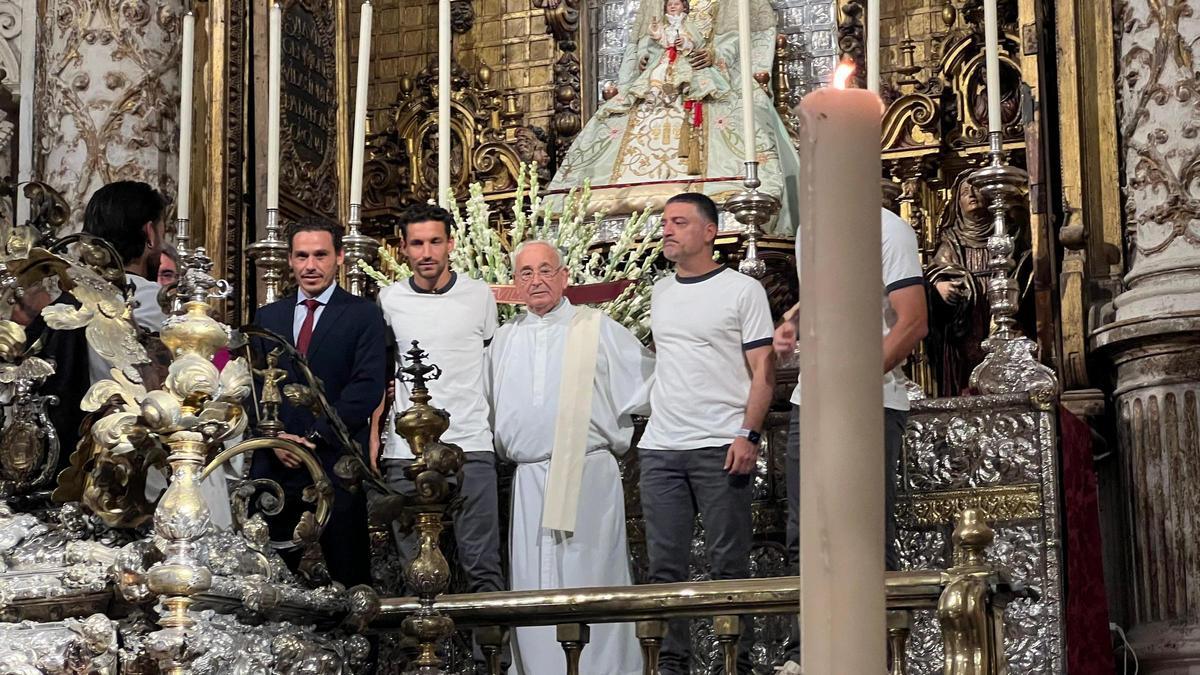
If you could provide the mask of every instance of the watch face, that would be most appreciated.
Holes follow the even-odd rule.
[[[761,433],[754,431],[750,431],[747,436],[747,440],[753,444],[758,444],[761,439]]]

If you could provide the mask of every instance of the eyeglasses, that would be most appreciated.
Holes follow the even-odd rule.
[[[530,283],[537,277],[546,280],[551,278],[561,270],[563,269],[561,266],[552,268],[548,266],[543,266],[536,270],[530,269],[523,269],[518,274],[518,279],[524,283]]]

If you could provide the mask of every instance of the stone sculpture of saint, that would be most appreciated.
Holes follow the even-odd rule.
[[[927,267],[926,276],[931,286],[929,354],[941,396],[954,396],[966,393],[971,372],[984,358],[983,341],[989,336],[991,320],[987,288],[990,275],[987,242],[993,231],[993,218],[981,196],[967,179],[973,170],[966,170],[956,180],[939,222],[935,252]],[[1026,335],[1033,335],[1032,304],[1023,301],[1031,280],[1030,247],[1024,218],[1010,217],[1008,221],[1016,238],[1016,273],[1021,301],[1017,318]]]
[[[563,191],[590,181],[592,188],[590,209],[615,216],[649,208],[657,211],[668,197],[683,191],[704,192],[720,204],[743,189],[745,139],[741,116],[743,108],[736,3],[708,0],[643,0],[638,10],[616,84],[617,94],[601,104],[568,150],[548,189]],[[767,91],[755,83],[752,105],[756,122],[755,145],[763,191],[784,202],[775,232],[788,233],[793,227],[791,195],[785,198],[786,177],[799,169],[795,149]],[[752,72],[771,72],[775,51],[776,15],[768,0],[751,0]]]

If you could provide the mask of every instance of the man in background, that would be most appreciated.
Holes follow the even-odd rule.
[[[901,367],[927,333],[927,304],[917,238],[912,227],[892,212],[881,209],[882,242],[882,271],[883,399],[885,410],[885,444],[881,456],[885,478],[885,565],[887,570],[899,570],[899,560],[895,544],[896,530],[895,508],[898,488],[899,462],[909,407],[905,375]],[[794,574],[799,574],[799,464],[801,387],[798,382],[791,399],[792,405],[786,453],[786,482],[788,497],[787,545],[789,566]],[[802,309],[797,305],[788,312],[774,334],[774,349],[782,358],[794,354],[797,344],[798,314]],[[787,650],[788,662],[778,670],[783,675],[798,675],[800,656],[798,624],[794,624]]]

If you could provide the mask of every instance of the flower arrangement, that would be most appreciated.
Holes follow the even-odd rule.
[[[455,247],[450,256],[452,269],[494,285],[513,284],[512,253],[524,241],[544,240],[555,244],[561,252],[573,286],[628,280],[635,280],[618,297],[599,306],[612,318],[643,340],[649,335],[650,295],[654,279],[654,265],[661,253],[661,239],[643,236],[649,213],[635,213],[626,221],[617,238],[606,252],[593,245],[604,214],[588,217],[590,188],[587,183],[567,194],[559,214],[551,214],[540,193],[536,166],[522,164],[518,173],[512,224],[507,232],[499,232],[491,223],[491,213],[480,184],[474,183],[469,186],[469,197],[462,208],[452,200],[450,209],[455,222],[453,233]],[[411,277],[411,270],[382,246],[378,270],[360,260],[359,267],[381,287]],[[499,305],[501,322],[515,315],[518,309],[512,305]]]

